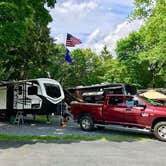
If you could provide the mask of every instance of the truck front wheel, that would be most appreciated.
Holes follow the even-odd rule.
[[[87,131],[92,131],[94,129],[94,125],[93,121],[91,117],[86,115],[87,116],[82,116],[80,119],[80,126],[82,130]]]
[[[154,133],[155,137],[161,141],[165,141],[166,143],[166,122],[160,122],[156,124],[154,128]]]

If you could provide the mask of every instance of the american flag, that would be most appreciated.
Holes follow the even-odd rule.
[[[82,43],[80,39],[78,39],[70,34],[67,34],[66,42],[66,46],[70,47],[74,47],[75,45],[80,44]]]

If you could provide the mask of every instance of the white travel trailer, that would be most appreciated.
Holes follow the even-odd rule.
[[[60,104],[64,98],[64,93],[62,88],[60,84],[56,81],[52,79],[44,78],[37,78],[39,79],[26,80],[13,82],[9,82],[1,81],[0,84],[0,114],[2,114],[8,117],[13,116],[11,115],[16,115],[18,111],[22,111],[24,115],[28,114],[47,115],[51,114],[52,113],[58,113],[59,108]]]

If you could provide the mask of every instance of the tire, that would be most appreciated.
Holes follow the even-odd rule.
[[[160,122],[156,124],[154,128],[154,134],[155,136],[158,140],[166,142],[166,122]]]
[[[87,116],[82,116],[80,119],[80,126],[83,131],[92,131],[94,128],[94,124],[92,118],[90,116],[86,115]]]

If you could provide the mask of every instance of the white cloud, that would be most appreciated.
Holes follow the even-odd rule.
[[[55,43],[58,44],[64,44],[65,43],[65,39],[63,34],[59,34],[55,36],[57,37],[53,38],[55,39]]]
[[[111,52],[113,55],[114,57],[115,55],[115,50],[117,45],[117,41],[119,41],[119,40],[127,37],[130,33],[134,31],[138,31],[143,23],[143,20],[135,20],[131,22],[126,21],[121,24],[118,25],[114,33],[110,33],[109,35],[104,38],[104,43],[109,47]]]
[[[115,51],[117,43],[117,41],[124,38],[128,36],[131,32],[139,30],[142,24],[143,24],[143,20],[135,20],[131,22],[126,21],[118,25],[114,31],[115,32],[110,32],[109,34],[104,36],[102,39],[100,37],[99,40],[97,42],[93,42],[97,39],[98,39],[98,34],[104,32],[95,30],[90,36],[91,40],[86,42],[85,44],[86,48],[88,46],[93,50],[98,53],[100,53],[100,52],[104,46],[105,45],[106,45],[114,57],[116,55]],[[93,39],[92,37],[93,35]]]
[[[77,3],[72,0],[68,0],[62,3],[57,3],[57,4],[54,9],[50,9],[50,12],[53,17],[58,15],[59,16],[65,17],[68,18],[68,17],[78,19],[82,17],[85,17],[89,11],[90,11],[96,8],[97,6],[97,4],[96,3],[92,1],[86,2]]]
[[[83,44],[76,46],[82,48],[92,48],[95,52],[99,53],[105,45],[106,45],[115,57],[115,50],[117,41],[120,39],[128,36],[130,32],[134,31],[139,29],[142,24],[142,21],[136,20],[130,23],[126,21],[126,17],[130,14],[134,6],[133,3],[134,0],[101,0],[58,0],[54,9],[49,9],[50,13],[53,18],[53,22],[51,22],[49,26],[51,29],[51,36],[56,39],[56,43],[65,43],[66,33],[70,33],[75,36],[79,38],[83,41]]]
[[[51,36],[54,37],[58,34],[64,33],[64,35],[67,33],[78,33],[83,32],[81,33],[88,32],[88,29],[93,29],[95,25],[90,23],[91,21],[91,15],[96,12],[93,11],[96,10],[98,4],[94,1],[93,0],[87,1],[81,1],[67,0],[63,2],[57,2],[55,8],[51,9],[49,9],[49,11],[53,19],[53,20],[49,25],[49,26],[51,29]]]
[[[86,44],[90,44],[91,42],[95,42],[96,38],[100,33],[100,29],[98,27],[96,30],[89,35],[87,39]]]
[[[92,10],[96,8],[97,6],[97,4],[96,3],[92,1],[88,2],[76,3],[73,1],[67,1],[59,5],[57,5],[56,10],[57,8],[57,12],[67,13],[71,12],[75,12],[87,10]]]
[[[64,35],[67,33],[72,33],[76,35],[80,33],[91,33],[98,27],[103,31],[107,31],[116,27],[114,26],[116,25],[123,21],[127,14],[125,13],[129,12],[130,14],[131,7],[129,9],[128,6],[131,6],[133,0],[128,0],[124,2],[121,0],[116,1],[114,0],[102,0],[104,1],[98,0],[58,0],[56,4],[55,8],[49,10],[53,20],[49,25],[50,28],[51,26],[51,36],[54,37],[58,34],[64,33]]]

